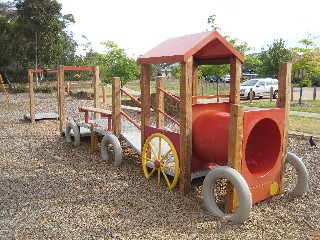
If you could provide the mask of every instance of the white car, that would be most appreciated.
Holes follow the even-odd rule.
[[[277,79],[267,78],[257,78],[255,79],[247,80],[240,85],[240,98],[243,98],[250,99],[250,90],[252,87],[253,94],[252,98],[259,97],[259,98],[263,98],[264,96],[269,97],[270,97],[270,88],[273,87],[273,97],[275,100],[278,96],[278,81]]]

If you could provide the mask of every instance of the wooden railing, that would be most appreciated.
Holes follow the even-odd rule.
[[[168,92],[164,90],[164,83],[163,85],[164,78],[158,77],[156,81],[157,86],[156,89],[156,124],[157,128],[164,128],[164,117],[168,118],[171,121],[179,126],[180,126],[180,122],[179,122],[166,113],[164,109],[164,95],[170,98],[174,101],[176,102],[180,102],[180,99],[179,99]]]

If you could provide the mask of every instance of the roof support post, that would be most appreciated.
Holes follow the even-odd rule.
[[[179,158],[180,166],[180,179],[179,177],[180,185],[180,192],[184,195],[189,194],[191,187],[191,172],[192,150],[192,92],[193,72],[192,74],[193,66],[193,58],[191,57],[185,62],[181,63],[180,89],[180,100],[181,98],[180,107],[180,160]]]
[[[233,104],[240,104],[240,93],[241,67],[241,63],[237,58],[233,58],[231,59],[230,60],[230,103]]]
[[[146,139],[145,138],[145,126],[149,126],[150,124],[150,108],[151,106],[150,101],[151,103],[150,96],[150,65],[148,64],[142,64],[141,67],[141,78],[140,82],[141,94],[141,148],[142,150]]]
[[[241,173],[242,154],[243,128],[243,124],[244,108],[240,104],[240,94],[241,62],[236,58],[232,58],[230,61],[230,118],[228,148],[228,166],[233,168]],[[233,185],[228,182],[226,190],[226,205],[225,207],[227,212],[233,212],[236,208],[238,204],[238,200],[237,193]]]
[[[197,96],[198,94],[198,62],[194,60],[192,66],[192,96]],[[196,98],[192,100],[192,104],[197,104],[197,98]]]
[[[285,167],[285,163],[287,155],[288,139],[288,127],[289,121],[290,101],[291,81],[291,77],[292,63],[281,63],[279,66],[279,72],[278,76],[279,82],[278,93],[278,97],[276,105],[276,107],[281,108],[285,108],[284,125],[283,137],[282,146],[282,155],[281,166],[280,187],[280,194],[282,194],[284,190]]]

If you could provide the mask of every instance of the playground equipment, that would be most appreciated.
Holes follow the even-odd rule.
[[[50,73],[57,74],[57,70],[36,69],[35,69],[29,69],[28,73],[29,83],[29,106],[30,108],[29,115],[27,114],[24,115],[24,118],[30,120],[32,124],[35,123],[36,120],[53,119],[58,119],[58,114],[57,114],[53,112],[44,112],[46,113],[40,112],[36,113],[35,110],[35,98],[34,89],[33,74],[36,73]]]
[[[99,85],[100,81],[99,76],[99,67],[97,66],[92,67],[88,66],[59,66],[58,73],[58,106],[60,125],[60,130],[61,134],[65,134],[66,142],[73,143],[75,147],[80,145],[81,137],[87,136],[91,136],[91,151],[94,152],[98,150],[98,135],[103,135],[101,147],[101,155],[103,160],[108,160],[108,143],[110,143],[114,146],[115,154],[115,165],[118,166],[122,164],[122,156],[120,142],[111,132],[112,114],[110,111],[99,108]],[[93,107],[85,107],[81,106],[77,109],[84,114],[84,121],[75,121],[71,118],[66,123],[65,100],[65,91],[64,72],[66,71],[92,71],[93,75],[93,79],[92,83],[93,89]],[[90,114],[93,114],[92,119],[90,119]]]
[[[179,182],[180,192],[184,195],[190,192],[192,178],[205,177],[202,190],[204,203],[207,209],[215,215],[239,223],[244,222],[249,216],[252,204],[284,192],[285,164],[290,163],[297,170],[298,178],[296,185],[291,191],[292,196],[300,196],[306,192],[308,177],[307,171],[301,159],[291,153],[287,153],[288,137],[288,118],[291,75],[291,63],[280,64],[279,73],[279,87],[276,108],[263,110],[245,111],[240,102],[241,63],[245,60],[218,32],[206,32],[168,39],[139,58],[138,62],[141,66],[141,102],[120,88],[120,78],[113,78],[112,97],[112,131],[117,138],[122,137],[141,154],[143,173],[148,180],[154,175],[160,183],[162,175],[171,191]],[[209,64],[230,64],[230,95],[198,96],[198,66]],[[150,77],[150,64],[171,63],[180,62],[181,66],[180,85],[180,99],[175,97],[164,90],[164,77],[158,77],[156,91],[156,107],[154,111],[156,123],[152,124],[151,118]],[[142,122],[139,124],[125,114],[121,105],[121,92],[127,94],[136,104],[141,105],[140,117]],[[225,211],[221,210],[215,200],[216,182],[220,179],[226,179]],[[180,104],[179,121],[168,115],[164,108],[164,96],[172,98]],[[178,125],[179,131],[174,132],[164,127],[164,117]],[[197,103],[200,98],[208,99],[212,98],[227,99],[227,102],[204,103]],[[122,116],[130,122],[126,121],[121,121]]]

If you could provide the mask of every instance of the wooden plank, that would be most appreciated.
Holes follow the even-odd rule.
[[[229,129],[228,152],[228,166],[233,168],[241,173],[242,154],[243,132],[243,125],[244,107],[241,105],[231,104],[230,109],[230,122]],[[232,184],[228,182],[226,192],[226,207],[225,205],[226,212],[233,212],[237,208],[238,204],[238,200],[236,191]]]
[[[107,115],[112,115],[112,112],[108,110],[98,108],[90,107],[79,107],[79,111],[85,111],[90,112],[99,113]]]
[[[35,122],[35,102],[34,91],[33,74],[31,70],[30,69],[28,73],[29,83],[29,97],[30,113],[30,119],[32,124],[36,123]]]
[[[141,108],[140,107],[136,107],[124,105],[121,105],[121,109],[129,110],[138,111],[136,112],[141,112]]]
[[[93,75],[93,80],[94,96],[93,98],[94,102],[94,108],[98,108],[99,106],[99,86],[100,82],[99,73],[99,66],[95,66],[94,68]],[[94,112],[94,119],[96,119],[100,118],[100,116],[99,112]]]
[[[230,103],[233,104],[240,104],[240,91],[241,73],[241,63],[237,58],[233,58],[231,59],[230,60]]]
[[[180,160],[179,158],[180,166],[180,175],[179,179],[180,189],[181,194],[185,195],[189,193],[191,189],[191,172],[192,150],[192,76],[193,62],[191,57],[187,62],[182,62],[181,65],[180,88],[180,143]]]
[[[59,106],[60,112],[59,110],[60,127],[60,131],[61,133],[64,131],[62,130],[66,128],[66,124],[65,107],[65,98],[64,81],[64,66],[59,66],[58,70],[59,86]]]
[[[142,64],[141,67],[141,79],[140,83],[141,93],[141,149],[143,149],[143,146],[145,142],[145,126],[150,126],[150,109],[151,105],[150,92],[150,65],[148,64]]]
[[[120,79],[119,77],[115,77],[113,78],[112,87],[112,127],[114,135],[119,138],[121,134],[121,93],[120,88],[121,86]]]
[[[64,70],[67,71],[94,71],[94,68],[96,67],[90,66],[64,66]]]
[[[192,96],[197,96],[198,94],[198,63],[195,61],[193,61],[192,70]],[[197,98],[192,98],[192,104],[197,104]]]
[[[285,168],[285,163],[287,155],[288,139],[288,129],[289,121],[290,101],[291,81],[291,77],[292,63],[281,63],[279,66],[279,72],[278,77],[279,81],[278,92],[278,97],[276,105],[276,107],[281,108],[285,108],[284,125],[283,139],[282,146],[282,151],[281,170],[280,189],[280,193],[281,195],[284,191]]]
[[[158,89],[164,89],[164,77],[157,77],[156,80],[156,110],[156,127],[162,129],[164,128],[164,116],[161,112],[161,111],[164,112],[164,93]]]

